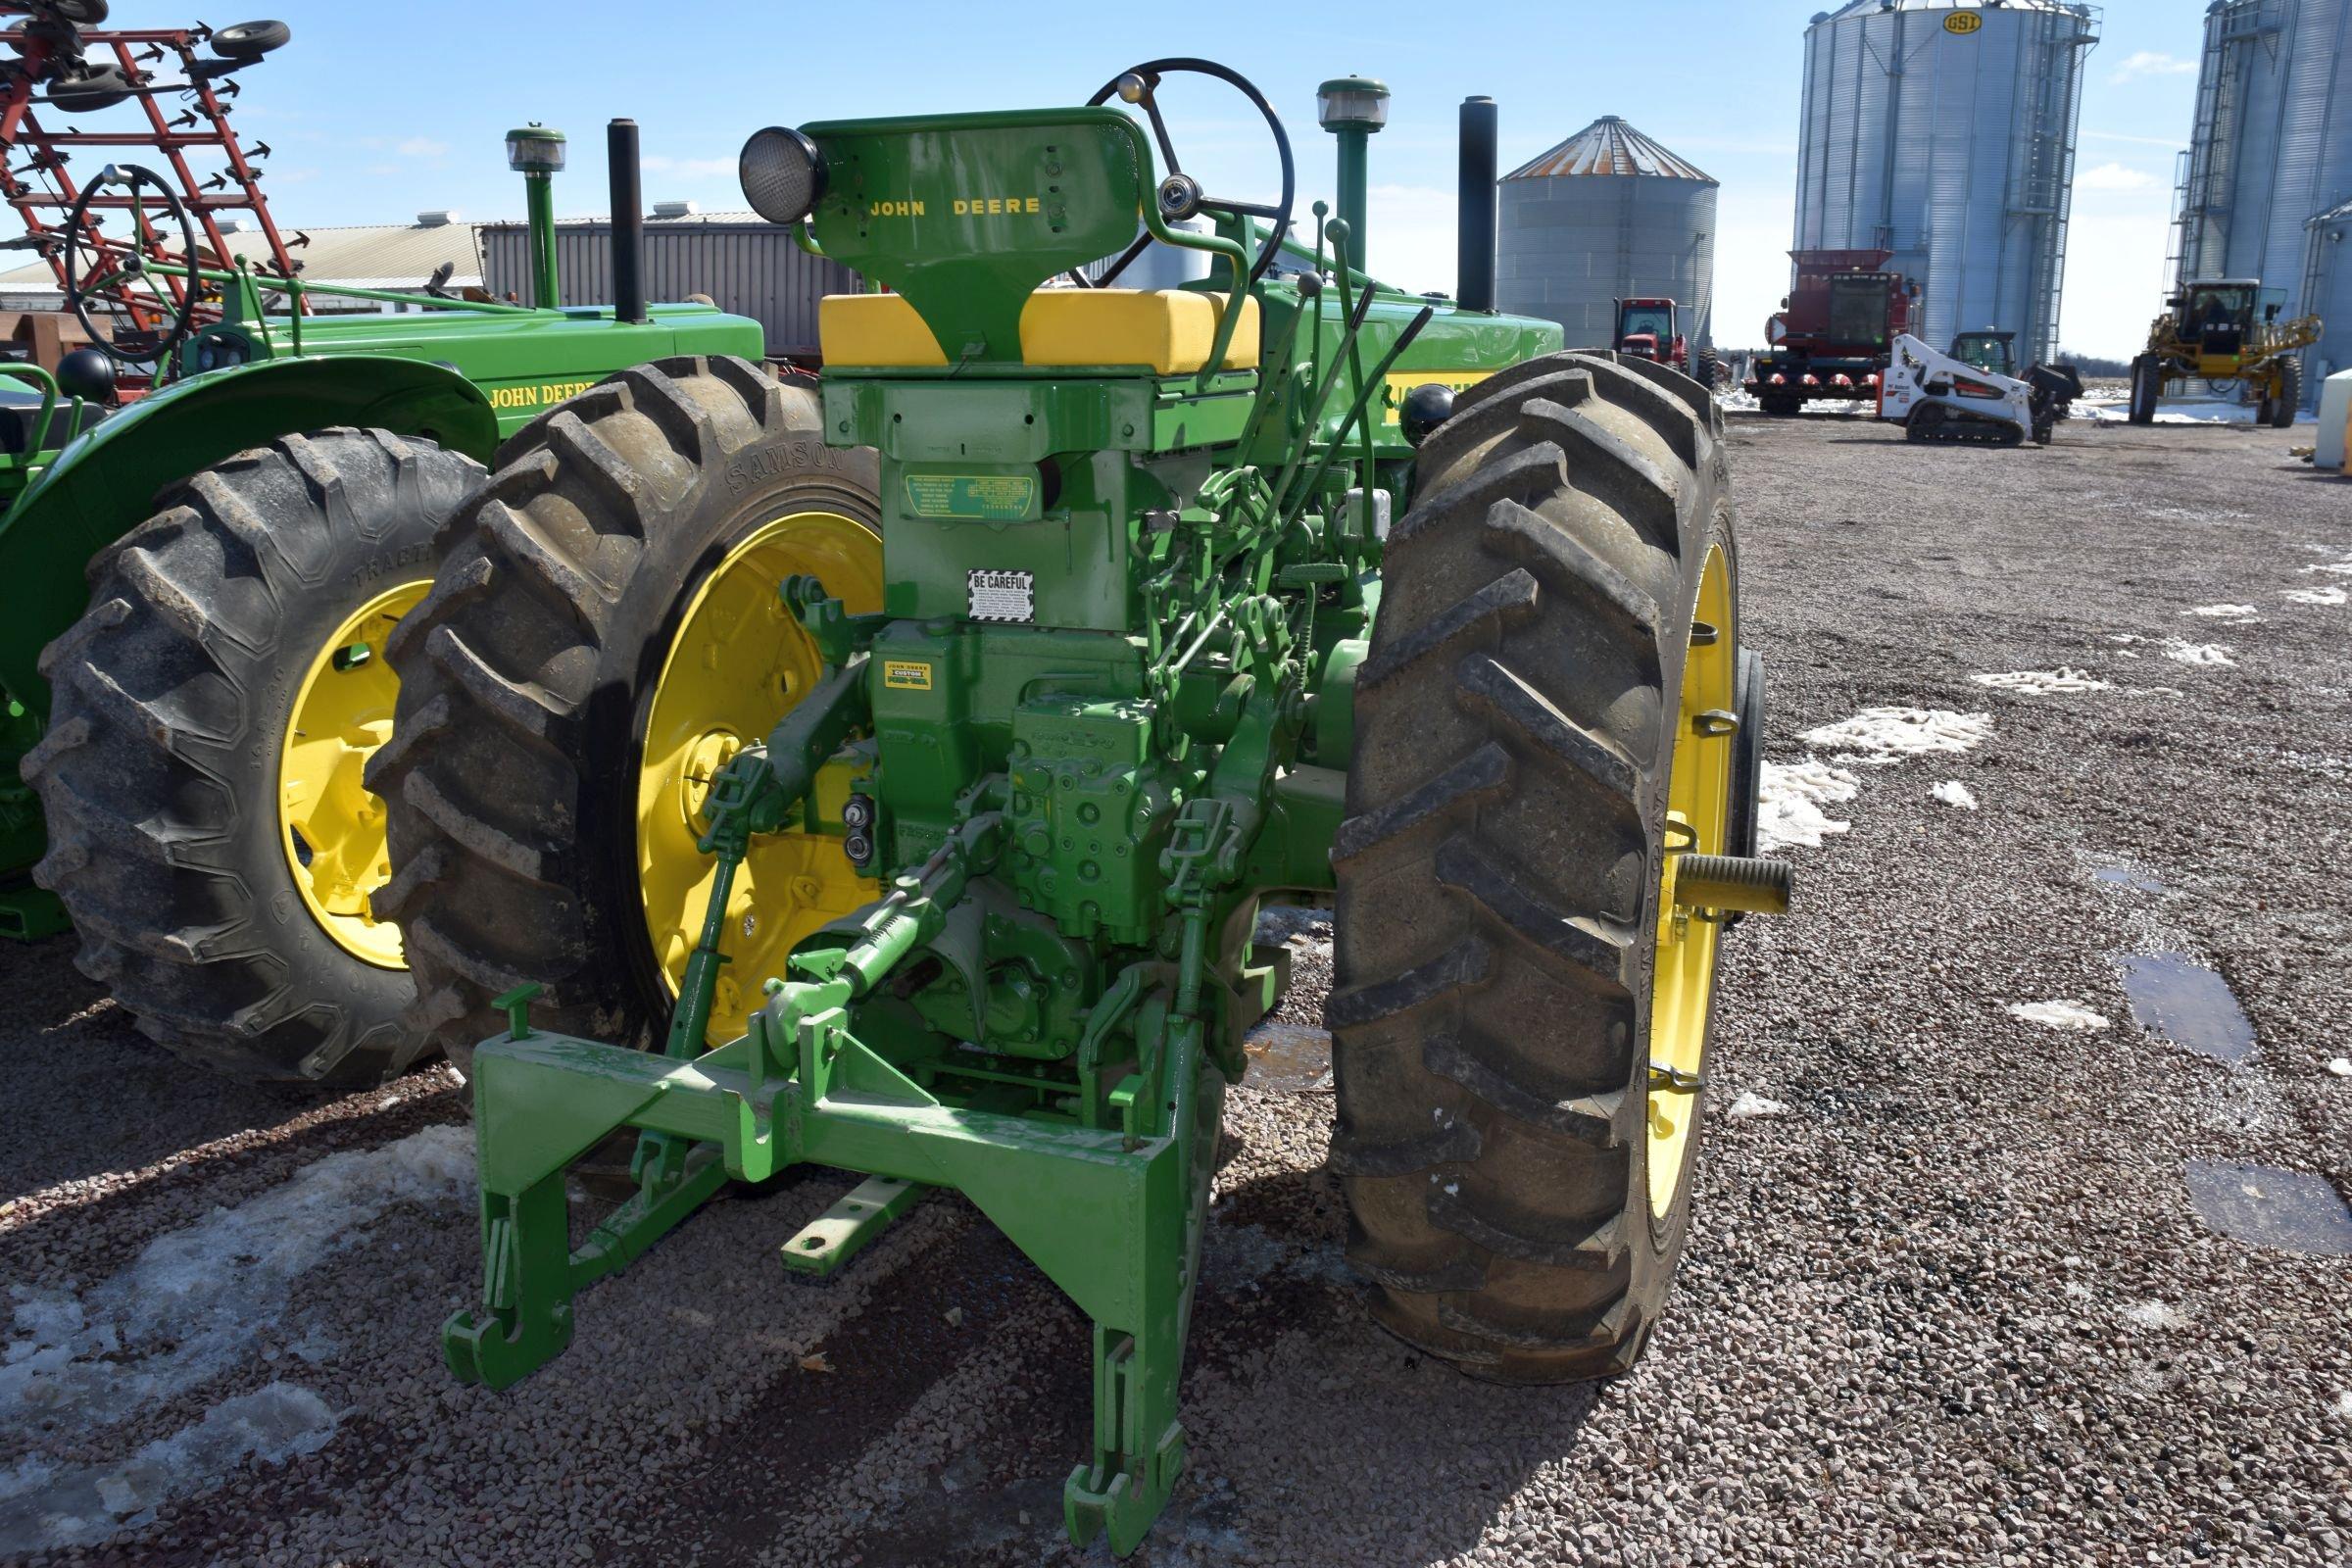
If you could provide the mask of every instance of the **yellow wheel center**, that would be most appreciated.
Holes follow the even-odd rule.
[[[710,781],[744,746],[763,743],[773,725],[812,689],[823,673],[817,649],[781,600],[779,585],[793,574],[812,574],[855,614],[880,611],[883,586],[881,543],[869,526],[832,513],[803,512],[775,517],[754,530],[695,588],[666,654],[649,706],[640,760],[637,860],[649,940],[673,996],[701,931],[715,875],[715,860],[698,848]],[[720,974],[708,1039],[714,1046],[743,1034],[764,979],[784,974],[784,960],[802,937],[872,900],[877,884],[852,868],[835,834],[787,831],[757,838],[730,894],[723,950],[732,960]]]
[[[1714,912],[1676,905],[1675,870],[1682,854],[1724,854],[1728,832],[1735,730],[1720,721],[1735,704],[1737,644],[1728,563],[1719,548],[1708,556],[1694,612],[1690,645],[1686,657],[1669,784],[1669,809],[1658,902],[1657,951],[1651,1004],[1646,1130],[1649,1200],[1654,1216],[1664,1217],[1674,1202],[1694,1129],[1720,924]]]
[[[383,656],[383,644],[399,618],[423,598],[430,579],[400,584],[374,597],[345,619],[311,662],[295,698],[280,755],[278,801],[282,841],[295,886],[316,921],[341,949],[369,963],[392,970],[405,967],[398,926],[375,921],[368,899],[390,876],[383,805],[362,782],[366,762],[391,732],[399,681]]]

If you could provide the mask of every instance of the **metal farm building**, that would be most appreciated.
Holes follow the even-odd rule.
[[[1921,285],[1924,317],[1914,331],[1940,347],[1957,331],[1991,328],[2016,331],[2021,360],[2046,359],[2055,354],[2084,56],[2097,40],[2098,9],[2058,0],[1853,0],[1838,11],[1818,13],[1806,30],[1794,248],[1891,250],[1891,266]]]
[[[1502,177],[1498,183],[1497,308],[1561,322],[1568,347],[1608,347],[1615,332],[1614,299],[1639,296],[1672,297],[1682,308],[1685,331],[1693,344],[1710,345],[1718,182],[1615,116],[1606,117]]]
[[[821,295],[857,291],[858,275],[842,265],[811,256],[795,244],[790,230],[768,223],[751,212],[703,214],[691,203],[660,203],[644,223],[644,280],[649,299],[676,302],[701,293],[723,309],[760,320],[770,358],[814,356],[817,345],[816,307]],[[558,269],[564,299],[576,303],[609,303],[612,297],[610,220],[562,220],[558,226]],[[528,226],[518,222],[481,225],[483,273],[493,293],[530,294],[530,259]]]
[[[2180,188],[2174,279],[2255,277],[2283,294],[2282,318],[2316,312],[2327,324],[2326,335],[2306,354],[2305,396],[2315,399],[2327,374],[2352,365],[2352,262],[2343,255],[2352,228],[2352,107],[2338,97],[2352,92],[2352,0],[2218,0],[2208,9],[2194,121]]]

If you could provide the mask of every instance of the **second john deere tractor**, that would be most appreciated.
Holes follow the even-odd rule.
[[[1341,214],[1316,225],[1307,269],[1274,270],[1294,207],[1292,149],[1264,97],[1223,66],[1163,59],[1123,72],[1083,106],[771,126],[743,150],[744,190],[757,210],[894,291],[825,300],[821,378],[786,386],[732,359],[685,358],[617,375],[539,419],[455,524],[437,581],[389,643],[402,681],[395,732],[368,772],[389,808],[394,876],[376,905],[405,928],[426,1020],[471,1077],[479,1135],[484,1291],[443,1335],[457,1376],[504,1388],[564,1350],[589,1284],[630,1263],[721,1188],[816,1162],[868,1178],[782,1246],[785,1266],[818,1276],[839,1267],[928,1188],[959,1190],[1091,1319],[1095,1431],[1063,1493],[1070,1537],[1134,1549],[1185,1468],[1178,1388],[1225,1093],[1288,977],[1284,951],[1253,940],[1262,901],[1337,901],[1335,1169],[1353,1211],[1348,1251],[1394,1334],[1483,1378],[1546,1383],[1625,1368],[1649,1335],[1687,1234],[1722,932],[1737,912],[1785,905],[1786,869],[1751,858],[1761,674],[1741,653],[1738,555],[1719,414],[1705,389],[1655,362],[1556,351],[1556,326],[1492,313],[1492,104],[1468,105],[1464,301],[1443,305],[1374,283],[1362,270],[1362,149],[1388,95],[1361,77],[1326,84],[1323,120],[1342,139]],[[1188,74],[1228,83],[1264,122],[1281,188],[1263,202],[1204,194],[1159,109],[1163,80]],[[572,1244],[564,1172],[628,1136],[636,1192]],[[1122,269],[1153,243],[1208,252],[1208,279],[1169,291],[1117,288]]]
[[[368,898],[388,873],[382,807],[363,786],[364,761],[391,727],[395,686],[383,640],[432,579],[436,535],[508,433],[618,368],[687,352],[761,354],[760,323],[702,305],[647,305],[629,217],[639,211],[634,122],[612,126],[616,303],[566,307],[559,299],[550,180],[563,164],[564,138],[537,125],[510,133],[509,162],[529,181],[535,300],[529,308],[474,298],[306,282],[269,217],[249,151],[230,129],[215,84],[254,61],[219,50],[284,41],[279,24],[163,32],[109,30],[51,6],[40,36],[114,57],[144,130],[52,131],[39,116],[100,97],[24,69],[7,79],[0,147],[24,158],[5,189],[30,233],[93,343],[58,365],[0,368],[0,943],[74,932],[79,962],[153,1038],[188,1060],[250,1080],[326,1087],[371,1086],[419,1058],[428,1038],[403,1020],[414,998],[398,928],[373,918]],[[258,215],[263,254],[232,258],[215,218],[235,207]],[[201,129],[172,128],[159,104],[176,92]],[[78,149],[90,141],[118,160],[102,167]],[[226,161],[213,180],[189,160]]]

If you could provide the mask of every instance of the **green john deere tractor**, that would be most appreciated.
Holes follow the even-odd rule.
[[[1559,351],[1556,325],[1493,314],[1493,103],[1465,105],[1465,300],[1447,304],[1382,286],[1361,270],[1364,138],[1385,120],[1387,89],[1356,77],[1325,84],[1322,119],[1342,139],[1342,205],[1297,267],[1278,267],[1294,207],[1292,152],[1273,109],[1233,71],[1188,58],[1135,66],[1079,107],[811,123],[755,133],[740,162],[752,205],[893,291],[824,301],[822,376],[801,387],[715,356],[623,371],[536,421],[455,523],[434,588],[392,636],[398,721],[367,777],[390,808],[394,876],[375,903],[407,931],[424,1019],[472,1079],[479,1142],[485,1289],[443,1334],[458,1377],[504,1388],[564,1349],[581,1289],[631,1262],[721,1188],[815,1161],[869,1178],[782,1246],[788,1268],[831,1272],[930,1187],[959,1190],[1094,1320],[1095,1438],[1064,1490],[1070,1537],[1135,1549],[1186,1463],[1177,1389],[1226,1088],[1244,1077],[1244,1036],[1283,993],[1286,952],[1252,940],[1261,901],[1337,901],[1335,1167],[1353,1209],[1349,1253],[1396,1335],[1483,1378],[1544,1383],[1622,1370],[1651,1332],[1687,1231],[1721,934],[1737,911],[1786,906],[1786,866],[1752,858],[1761,670],[1741,653],[1734,514],[1715,400],[1668,366]],[[1217,199],[1184,171],[1156,95],[1179,73],[1225,81],[1262,118],[1282,173],[1272,201]],[[632,1138],[635,1193],[571,1245],[564,1174],[619,1133]],[[1122,270],[1153,243],[1209,253],[1208,279],[1166,291],[1117,288]]]
[[[81,190],[62,228],[67,303],[88,321],[93,301],[109,302],[113,326],[61,367],[69,386],[33,366],[0,367],[24,392],[0,406],[0,567],[11,610],[0,631],[0,933],[27,939],[74,928],[83,970],[109,986],[147,1033],[184,1057],[248,1079],[340,1086],[373,1083],[416,1060],[428,1038],[403,1019],[414,995],[398,928],[374,917],[368,899],[388,875],[382,806],[365,790],[362,766],[390,728],[397,681],[381,650],[433,577],[436,533],[479,482],[501,440],[551,405],[626,366],[690,353],[761,355],[760,324],[699,305],[644,306],[631,226],[616,229],[615,307],[560,305],[548,184],[564,154],[561,136],[529,126],[510,139],[511,162],[528,178],[538,307],[304,283],[300,275],[215,265],[188,199],[147,168],[112,165]],[[614,122],[615,212],[638,212],[634,123]],[[305,314],[320,295],[398,303],[414,314]],[[129,218],[127,233],[103,229],[104,215]],[[117,368],[148,384],[118,392]]]

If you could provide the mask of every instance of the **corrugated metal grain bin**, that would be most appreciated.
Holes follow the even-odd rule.
[[[1496,304],[1501,311],[1559,320],[1569,347],[1607,347],[1614,341],[1614,300],[1623,297],[1670,297],[1682,308],[1684,331],[1694,344],[1712,344],[1711,312],[1718,183],[1614,115],[1609,115],[1507,174],[1498,183]]]
[[[1806,31],[1794,249],[1883,249],[1923,290],[1921,336],[1941,347],[1959,330],[2015,330],[2022,360],[2048,359],[2055,353],[2084,57],[2097,38],[2097,8],[2055,0],[1853,0],[1839,10],[1816,15]]]
[[[2329,374],[2352,365],[2352,262],[2343,256],[2352,221],[2352,0],[2216,0],[2207,13],[2191,141],[2180,192],[2177,278],[2256,277],[2285,293],[2284,318],[2316,312],[2328,326],[2324,338],[2307,353],[2305,390],[2313,398]]]
[[[767,351],[771,358],[814,355],[817,346],[816,302],[825,293],[856,292],[859,281],[851,270],[801,251],[787,229],[767,223],[754,213],[677,213],[664,206],[644,222],[645,282],[649,299],[675,302],[699,293],[710,298],[722,309],[758,319],[765,330]],[[564,299],[572,304],[602,304],[611,301],[611,226],[607,220],[564,220],[558,224],[558,267]],[[527,300],[530,288],[529,235],[522,223],[482,225],[485,286],[502,296],[511,290]]]

